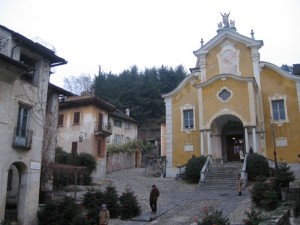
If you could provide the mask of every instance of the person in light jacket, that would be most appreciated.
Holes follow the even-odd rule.
[[[236,182],[236,187],[238,194],[238,196],[242,196],[242,187],[243,181],[241,177],[241,175],[239,172],[238,175]]]
[[[99,225],[108,225],[108,222],[110,218],[110,214],[108,209],[107,208],[105,204],[103,204],[102,203],[101,208],[99,215]]]

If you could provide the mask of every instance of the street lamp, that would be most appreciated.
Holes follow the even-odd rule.
[[[272,134],[273,148],[274,161],[275,165],[275,174],[278,167],[277,160],[276,143],[274,128],[273,118],[272,120],[271,118],[270,125]],[[261,139],[263,139],[265,135],[265,130],[263,128],[263,124],[264,124],[268,121],[263,121],[261,124],[261,128],[260,135]]]

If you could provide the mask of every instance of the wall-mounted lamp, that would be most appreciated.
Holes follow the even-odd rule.
[[[265,134],[265,130],[263,128],[262,126],[259,132],[260,134],[260,138],[263,139],[264,139]]]
[[[85,137],[86,137],[86,133],[84,132],[80,132],[79,137],[79,142],[82,142],[84,137]],[[83,135],[84,133],[84,136]]]

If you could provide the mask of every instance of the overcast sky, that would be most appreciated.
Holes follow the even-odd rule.
[[[137,65],[140,70],[154,66],[158,67],[162,65],[175,67],[181,64],[187,69],[195,67],[196,59],[192,52],[199,49],[201,37],[206,43],[216,35],[217,25],[222,19],[220,13],[230,12],[229,20],[235,20],[237,32],[249,37],[253,28],[255,39],[264,40],[264,45],[260,51],[262,61],[267,61],[279,66],[283,64],[291,65],[300,62],[300,12],[300,0],[87,0],[83,1],[77,0],[0,0],[0,24],[31,39],[37,37],[41,38],[55,47],[57,55],[67,60],[67,65],[56,67],[56,72],[51,77],[51,82],[63,88],[63,78],[72,75],[88,74],[92,75],[97,74],[99,64],[105,72],[119,73],[133,65]]]

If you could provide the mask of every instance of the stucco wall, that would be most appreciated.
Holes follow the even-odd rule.
[[[261,73],[262,95],[264,114],[266,137],[265,136],[267,152],[267,157],[273,159],[274,157],[273,153],[274,149],[273,141],[270,122],[271,120],[271,112],[269,98],[270,97],[278,95],[286,96],[287,117],[289,121],[282,124],[278,124],[274,123],[274,129],[275,139],[282,137],[287,138],[287,146],[281,147],[276,145],[277,160],[284,160],[290,163],[295,163],[299,161],[297,156],[300,152],[300,125],[300,117],[296,85],[296,81],[286,78],[281,75],[275,71],[268,68],[264,68]]]
[[[123,153],[119,153],[107,156],[107,163],[106,172],[108,173],[124,169],[133,168],[135,167],[135,153],[131,153],[125,152]]]

